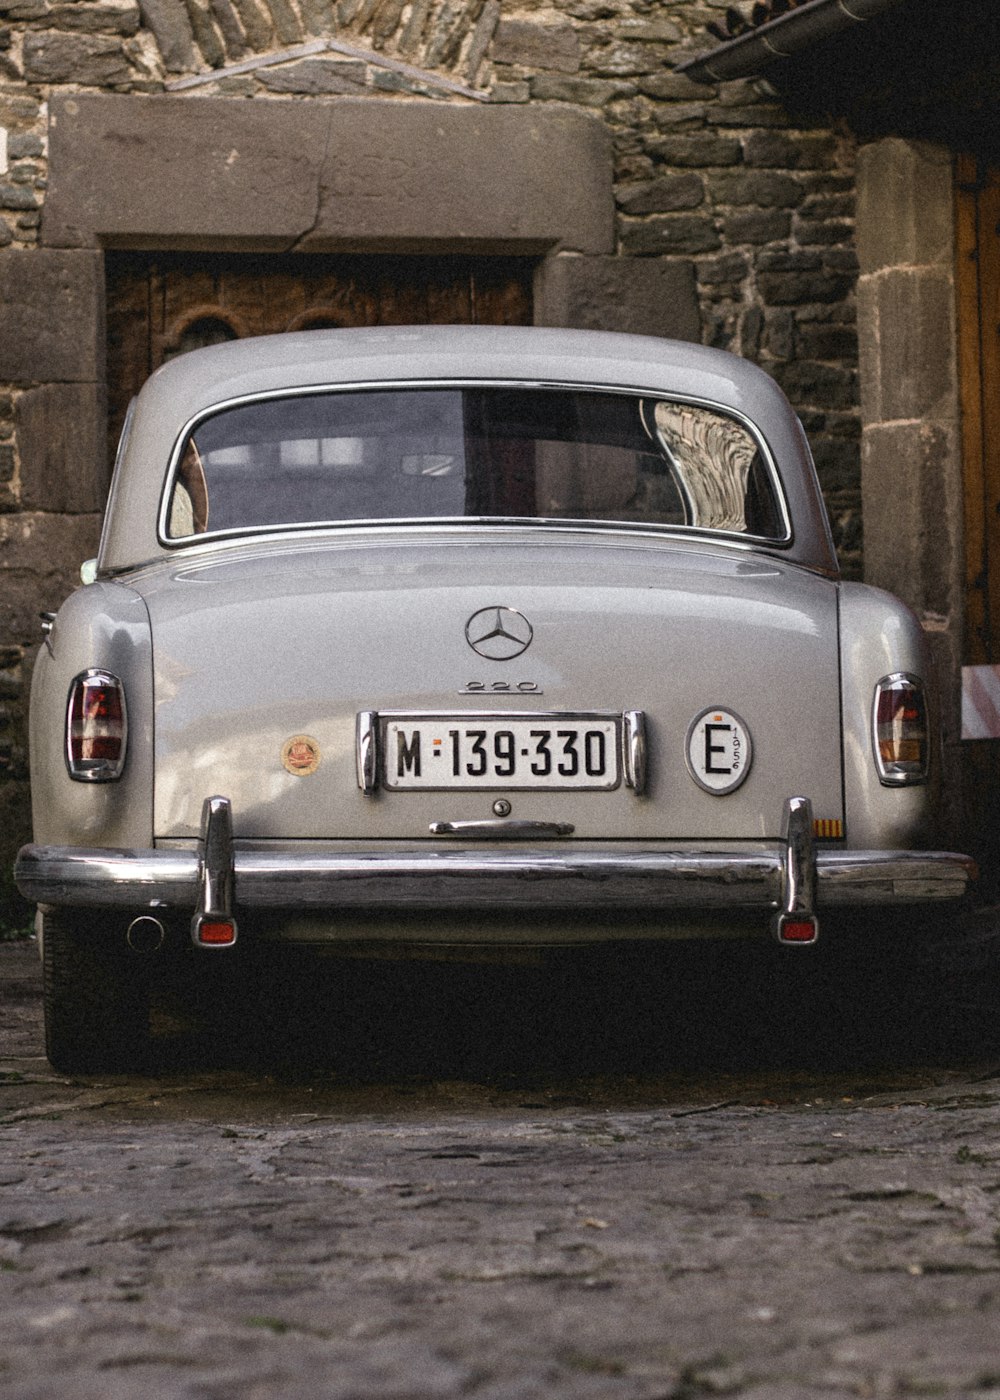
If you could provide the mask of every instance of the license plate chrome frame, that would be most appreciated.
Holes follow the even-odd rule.
[[[455,792],[612,792],[627,782],[625,747],[623,741],[626,725],[622,711],[584,711],[420,710],[369,712],[368,732],[375,735],[376,760],[374,766],[377,783],[388,793]],[[485,755],[487,771],[480,775],[468,773],[441,782],[420,772],[403,774],[398,766],[404,761],[398,757],[395,773],[389,758],[399,749],[398,734],[409,731],[408,764],[414,764],[413,734],[419,734],[417,765],[432,762],[434,753],[447,758],[446,740],[458,731],[460,748],[471,734],[482,734],[487,743],[504,732],[514,735],[516,772],[511,775],[489,771],[490,755]],[[605,767],[601,774],[587,773],[584,755],[576,751],[577,766],[583,758],[583,770],[570,774],[558,768],[560,758],[568,766],[572,753],[550,753],[551,763],[547,774],[526,775],[521,761],[545,755],[529,752],[525,745],[532,731],[544,731],[550,738],[574,735],[578,745],[590,733],[600,733],[604,742]],[[359,774],[362,766],[361,727],[359,723]]]

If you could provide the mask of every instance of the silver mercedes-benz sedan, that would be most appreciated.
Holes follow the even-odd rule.
[[[148,1033],[149,960],[177,958],[189,943],[217,960],[250,941],[332,947],[563,944],[739,932],[800,948],[815,943],[824,909],[960,899],[973,871],[967,857],[929,848],[937,776],[933,693],[920,624],[895,598],[840,577],[805,433],[774,381],[748,362],[695,345],[600,333],[482,326],[318,331],[234,342],[181,356],[154,373],[133,405],[122,436],[99,554],[51,623],[35,670],[30,721],[35,842],[19,854],[17,883],[39,905],[49,1057],[62,1070],[129,1067]]]

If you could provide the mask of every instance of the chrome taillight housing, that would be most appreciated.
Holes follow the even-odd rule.
[[[895,673],[882,678],[875,687],[872,724],[874,756],[880,782],[888,786],[899,786],[923,783],[927,780],[930,760],[930,737],[924,684],[919,677],[906,673]]]
[[[121,680],[105,670],[93,669],[79,674],[71,683],[67,707],[66,732],[66,760],[70,777],[76,781],[91,782],[113,781],[120,777],[125,766],[127,746],[127,717],[124,691]]]

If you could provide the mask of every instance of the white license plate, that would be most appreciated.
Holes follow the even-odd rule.
[[[384,785],[388,790],[437,789],[614,789],[620,782],[620,717],[597,714],[476,715],[467,714],[436,716],[398,716],[384,719]]]

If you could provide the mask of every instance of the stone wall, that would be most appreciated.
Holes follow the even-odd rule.
[[[799,128],[765,85],[739,82],[710,90],[673,73],[672,63],[706,44],[705,26],[726,0],[508,0],[188,0],[0,0],[0,546],[5,574],[0,603],[0,814],[9,813],[0,864],[25,833],[25,687],[39,608],[54,606],[82,557],[93,551],[106,466],[99,458],[101,324],[73,323],[73,282],[88,278],[100,252],[57,253],[73,243],[45,214],[52,111],[68,112],[76,94],[157,94],[178,106],[200,97],[326,105],[366,98],[412,103],[582,112],[602,122],[612,138],[615,209],[612,245],[589,269],[569,255],[549,271],[540,319],[552,324],[629,323],[639,331],[677,330],[678,321],[660,310],[677,302],[677,274],[696,272],[702,340],[754,358],[774,374],[799,410],[812,439],[845,573],[860,577],[862,554],[853,218],[854,150],[850,139],[823,128]],[[40,317],[21,296],[35,259],[72,258],[63,305]],[[74,424],[74,431],[39,448],[39,415]],[[615,292],[631,289],[622,312]],[[194,148],[177,158],[198,162]]]

